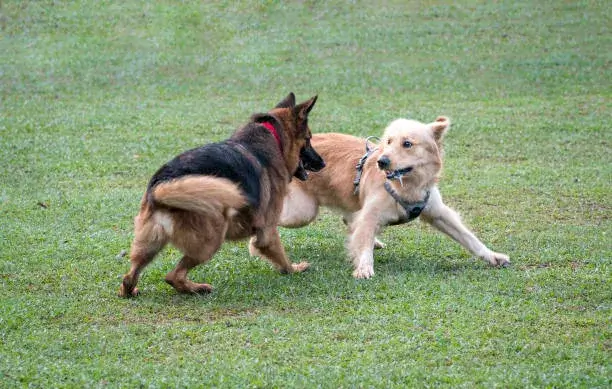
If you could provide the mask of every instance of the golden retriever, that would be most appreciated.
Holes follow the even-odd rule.
[[[280,226],[295,228],[309,224],[316,218],[320,205],[341,211],[349,231],[347,244],[349,253],[354,265],[353,277],[358,278],[371,278],[374,274],[373,250],[384,246],[375,237],[382,227],[404,223],[418,217],[452,238],[473,254],[496,266],[505,266],[510,263],[508,255],[490,250],[464,225],[456,212],[444,204],[437,185],[442,167],[442,140],[451,123],[447,117],[438,117],[434,122],[427,124],[412,120],[398,119],[388,125],[378,145],[365,155],[367,139],[337,133],[317,134],[312,139],[313,146],[326,162],[327,168],[317,173],[312,173],[305,182],[291,182],[280,220]],[[356,165],[362,165],[358,174]]]

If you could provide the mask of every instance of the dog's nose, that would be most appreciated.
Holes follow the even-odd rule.
[[[390,159],[386,156],[382,156],[378,159],[377,163],[380,169],[384,170],[389,168],[389,167],[391,163]]]

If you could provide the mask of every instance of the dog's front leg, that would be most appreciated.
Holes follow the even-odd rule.
[[[351,212],[346,212],[343,217],[342,220],[344,224],[348,227],[348,234],[350,235],[353,233],[352,228],[353,221],[357,213]],[[374,249],[383,249],[387,246],[375,236],[374,240],[373,245],[374,243]]]
[[[486,261],[493,266],[505,266],[510,264],[509,257],[505,254],[495,252],[489,249],[465,226],[456,212],[444,204],[438,189],[434,187],[431,191],[429,203],[421,215],[422,219],[440,231],[451,237],[474,255],[479,257]]]
[[[375,206],[366,204],[353,220],[349,228],[350,234],[348,242],[348,249],[354,265],[353,277],[360,279],[373,277],[374,273],[373,265],[374,261],[373,251],[375,246],[376,234],[379,228],[379,219],[378,221],[379,209]]]
[[[266,227],[257,230],[256,234],[251,239],[249,245],[249,250],[252,255],[259,255],[263,256],[271,262],[280,272],[284,274],[296,272],[303,272],[311,265],[307,262],[302,262],[295,264],[291,263],[286,255],[284,248],[281,242],[279,233],[277,227]]]

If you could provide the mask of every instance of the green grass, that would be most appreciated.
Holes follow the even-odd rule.
[[[0,264],[0,387],[9,387],[531,387],[609,387],[612,383],[610,326],[611,276],[612,88],[610,82],[612,34],[607,1],[481,1],[285,2],[4,1],[0,8]],[[191,278],[213,283],[216,292],[204,297],[178,295],[162,280],[180,254],[169,248],[143,273],[140,298],[125,300],[115,297],[128,260],[118,254],[130,247],[133,220],[148,179],[161,164],[187,148],[226,137],[252,113],[269,109],[291,90],[302,100],[320,94],[310,125],[314,132],[335,131],[359,135],[378,135],[389,121],[400,116],[428,121],[443,113],[454,121],[447,137],[445,171],[440,186],[446,200],[490,248],[511,254],[512,268],[490,269],[447,238],[421,224],[390,228],[382,235],[389,247],[376,253],[374,279],[354,281],[344,250],[344,228],[338,217],[328,212],[306,229],[280,231],[292,260],[310,260],[313,269],[301,275],[280,276],[265,262],[248,256],[245,243],[226,244],[210,263],[194,270]]]

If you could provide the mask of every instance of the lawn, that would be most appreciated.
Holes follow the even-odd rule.
[[[0,387],[515,387],[611,387],[612,133],[612,19],[608,1],[367,1],[220,2],[198,1],[44,1],[7,0],[0,2],[0,197]],[[374,279],[353,280],[344,248],[344,227],[339,217],[326,210],[313,226],[280,232],[291,259],[313,263],[308,273],[281,276],[265,261],[249,257],[245,242],[225,244],[213,261],[192,271],[192,279],[211,283],[216,290],[208,296],[180,296],[162,280],[181,254],[169,247],[145,272],[139,284],[142,294],[133,300],[116,297],[121,278],[127,270],[133,223],[146,182],[159,166],[183,150],[226,138],[254,112],[266,111],[292,90],[300,101],[320,95],[309,124],[314,132],[340,132],[364,136],[379,135],[388,122],[400,116],[429,122],[439,115],[449,115],[453,124],[445,139],[446,161],[440,187],[445,200],[491,249],[509,254],[514,265],[503,269],[490,268],[449,239],[420,222],[386,229],[382,236],[388,247],[376,253]]]

